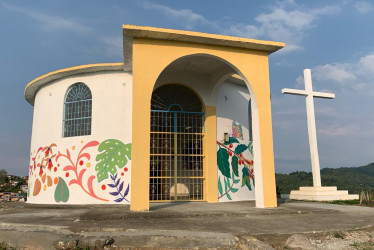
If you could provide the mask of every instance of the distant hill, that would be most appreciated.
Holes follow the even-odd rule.
[[[374,189],[374,163],[371,163],[365,166],[358,167],[326,168],[322,169],[321,172],[322,186],[337,186],[341,190],[347,190],[351,193],[359,194],[360,190],[369,188]],[[279,193],[285,194],[290,193],[291,190],[297,190],[301,186],[313,186],[312,173],[310,172],[298,171],[287,174],[276,174],[276,183],[279,189]]]

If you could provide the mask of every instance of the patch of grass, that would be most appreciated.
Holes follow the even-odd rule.
[[[335,232],[333,236],[336,238],[344,239],[344,235],[340,234],[342,233],[336,232]]]
[[[349,245],[353,247],[358,247],[359,245],[359,244],[355,242]]]
[[[0,250],[5,250],[9,249],[9,247],[7,243],[3,241],[1,242],[0,243]]]
[[[364,242],[360,243],[354,246],[355,247],[358,249],[367,250],[373,250],[374,248],[374,243],[370,242]]]
[[[360,200],[356,199],[358,200],[336,200],[331,202],[327,202],[331,204],[347,205],[358,205],[360,204]]]

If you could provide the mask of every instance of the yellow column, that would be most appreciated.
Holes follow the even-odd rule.
[[[275,176],[274,162],[273,139],[271,109],[270,84],[269,80],[268,61],[268,57],[263,57],[263,62],[261,72],[254,83],[254,90],[256,98],[258,108],[259,128],[259,134],[261,155],[262,181],[263,191],[263,206],[268,208],[273,207],[277,207]],[[251,75],[247,73],[248,77]]]
[[[205,121],[206,129],[206,153],[205,151],[206,163],[205,177],[206,185],[206,202],[218,202],[218,186],[217,181],[218,183],[217,174],[217,155],[216,132],[216,107],[212,106],[206,106],[205,114],[206,116],[206,123]]]
[[[149,83],[147,87],[148,81],[142,81],[135,77],[134,76],[133,87],[133,103],[132,126],[132,159],[131,182],[131,200],[130,209],[133,211],[142,211],[149,210],[149,173],[150,161],[149,157],[150,151],[150,101],[152,88]]]
[[[273,147],[273,143],[271,111],[270,94],[268,99],[263,101],[263,105],[259,110],[260,137],[261,144],[262,166],[263,187],[264,207],[277,207],[276,189],[275,178],[274,160]]]

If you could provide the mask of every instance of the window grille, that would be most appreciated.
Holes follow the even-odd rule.
[[[66,95],[64,104],[64,108],[63,133],[64,137],[70,137],[87,135],[91,135],[91,127],[92,105],[92,97],[91,92],[87,85],[83,83],[76,83],[69,88]]]

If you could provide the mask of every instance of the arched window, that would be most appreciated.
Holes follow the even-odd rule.
[[[82,136],[91,134],[91,127],[92,105],[92,97],[91,92],[87,85],[83,83],[76,83],[71,86],[67,91],[65,98],[64,105],[63,133],[64,138],[65,137]]]

